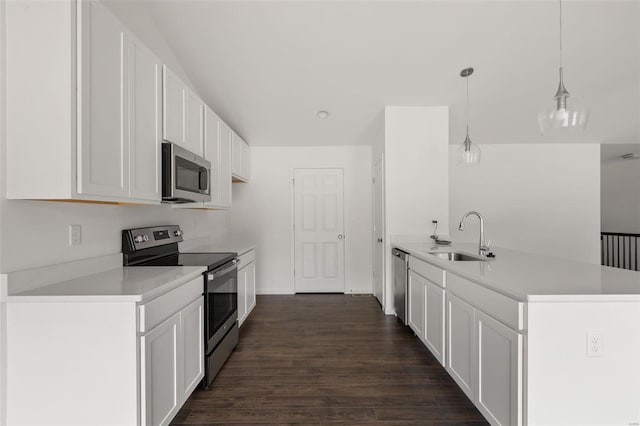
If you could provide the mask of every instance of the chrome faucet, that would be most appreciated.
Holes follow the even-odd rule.
[[[484,221],[483,217],[479,212],[475,211],[469,211],[464,214],[459,224],[459,230],[462,231],[464,230],[464,224],[468,216],[473,215],[478,216],[480,223],[480,233],[479,248],[478,253],[482,256],[486,256],[489,248],[485,243],[484,238]]]

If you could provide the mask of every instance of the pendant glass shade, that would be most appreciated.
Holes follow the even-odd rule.
[[[540,130],[543,134],[550,133],[564,129],[585,129],[588,119],[588,111],[586,105],[582,99],[569,93],[564,86],[561,67],[560,72],[560,81],[558,90],[556,94],[549,104],[540,111],[538,118]]]
[[[480,163],[481,151],[477,144],[473,144],[468,134],[468,128],[467,130],[467,134],[465,139],[463,143],[459,146],[458,151],[457,160],[458,164],[463,165],[476,165]]]

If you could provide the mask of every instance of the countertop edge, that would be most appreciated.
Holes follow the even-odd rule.
[[[170,281],[165,284],[141,294],[117,295],[112,295],[108,294],[102,295],[27,295],[22,294],[8,295],[4,297],[3,302],[8,303],[112,303],[133,302],[137,303],[144,302],[154,299],[196,278],[206,271],[206,267],[188,267],[189,271],[183,274],[179,277]],[[124,269],[137,267],[120,267]]]
[[[410,242],[396,241],[391,243],[391,247],[400,249],[419,259],[444,270],[504,296],[514,299],[520,302],[531,303],[554,302],[560,303],[563,302],[640,302],[640,294],[628,294],[624,293],[616,294],[539,294],[541,293],[530,294],[508,291],[502,286],[498,286],[492,283],[479,277],[457,268],[454,262],[448,262],[410,248],[409,244],[415,244],[415,242]],[[437,248],[441,251],[455,249],[455,247],[447,246]],[[488,260],[485,262],[493,262],[499,260]],[[459,250],[461,251],[468,252],[467,250]]]

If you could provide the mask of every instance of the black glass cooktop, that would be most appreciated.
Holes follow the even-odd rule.
[[[212,270],[234,259],[237,255],[237,253],[178,253],[159,258],[139,264],[139,266],[206,266],[208,270]]]

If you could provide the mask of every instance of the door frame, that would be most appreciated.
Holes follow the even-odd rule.
[[[376,254],[376,243],[377,245],[375,227],[375,205],[376,201],[375,192],[375,169],[379,163],[381,167],[381,199],[382,209],[381,213],[382,229],[382,236],[383,240],[382,247],[382,255],[383,259],[381,267],[382,291],[382,297],[381,306],[384,313],[387,302],[386,279],[386,249],[387,245],[386,224],[386,208],[385,173],[384,153],[382,153],[377,161],[374,163],[372,171],[372,240],[373,244],[372,263],[373,268],[375,268]],[[375,298],[375,277],[372,269],[372,291]]]
[[[336,167],[292,167],[290,171],[290,178],[289,182],[290,186],[290,239],[290,277],[294,294],[299,294],[296,292],[295,273],[295,174],[296,170],[317,170],[338,169],[343,171],[343,207],[342,211],[343,221],[343,231],[344,239],[343,239],[345,246],[343,251],[344,271],[344,279],[343,294],[347,294],[346,290],[347,286],[347,270],[346,266],[347,254],[346,245],[347,225],[345,219],[346,204],[344,201],[344,193],[345,167],[334,166]]]

